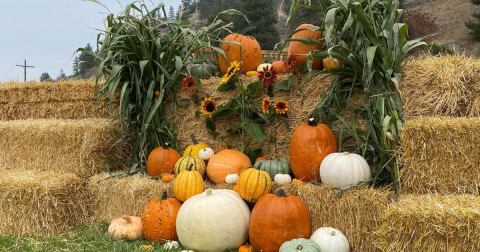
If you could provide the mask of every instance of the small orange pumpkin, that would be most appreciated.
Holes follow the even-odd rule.
[[[271,65],[271,67],[276,69],[278,75],[279,74],[284,73],[284,62],[282,61],[274,61]]]
[[[339,67],[341,65],[341,61],[338,59],[330,57],[326,58],[325,57],[322,61],[323,65],[325,69],[330,69]]]
[[[269,160],[265,157],[261,156],[262,157],[258,157],[255,161],[255,163],[261,160]]]
[[[238,248],[238,252],[252,252],[254,251],[252,246],[250,245],[246,245],[248,244],[244,245],[243,245]]]
[[[149,155],[147,162],[147,170],[149,175],[153,177],[160,175],[160,174],[168,172],[174,168],[175,164],[181,156],[177,151],[171,148],[166,149],[159,147],[152,151]]]
[[[297,179],[293,179],[292,182],[292,184],[299,184],[303,185],[306,183],[301,180]]]
[[[165,174],[161,177],[161,179],[162,181],[168,183],[172,181],[176,176],[176,175],[171,173],[167,173]]]

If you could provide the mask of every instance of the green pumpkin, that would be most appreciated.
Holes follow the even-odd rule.
[[[291,169],[288,161],[272,160],[259,160],[259,161],[255,163],[254,168],[258,169],[259,170],[266,171],[270,176],[273,182],[276,174],[289,174],[291,173]]]
[[[197,64],[199,65],[195,65],[191,66],[190,70],[190,74],[195,77],[201,79],[205,79],[210,78],[210,77],[215,75],[215,68],[208,64]]]
[[[318,244],[314,241],[307,239],[301,238],[297,238],[299,239],[294,239],[290,241],[284,242],[280,248],[279,252],[300,252],[298,251],[307,252],[321,252],[321,250]]]

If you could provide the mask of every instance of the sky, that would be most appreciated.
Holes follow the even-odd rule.
[[[15,0],[2,4],[2,15],[0,15],[0,82],[8,80],[23,80],[24,72],[23,68],[15,65],[23,65],[25,58],[28,66],[34,66],[34,68],[27,68],[27,80],[38,80],[42,73],[47,72],[53,78],[58,77],[61,68],[68,75],[73,74],[72,67],[74,52],[80,47],[84,47],[89,43],[96,49],[96,39],[99,32],[93,29],[104,29],[103,21],[106,17],[108,12],[105,8],[93,2],[78,0]],[[123,10],[119,2],[124,6],[136,0],[97,0],[109,8],[111,12],[116,14]],[[145,0],[146,5],[153,8],[152,2],[156,5],[163,2],[166,6],[166,12],[171,5],[176,10],[182,0]]]

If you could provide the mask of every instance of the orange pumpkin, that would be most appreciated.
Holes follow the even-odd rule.
[[[292,41],[289,46],[288,54],[292,54],[297,55],[295,65],[295,69],[300,72],[300,65],[307,60],[306,54],[314,50],[325,50],[326,48],[319,45],[306,45],[301,42],[297,41]],[[324,40],[324,35],[322,32],[318,31],[307,30],[303,30],[294,34],[291,38],[303,38],[312,39],[323,42]],[[312,66],[313,70],[319,70],[323,69],[322,61],[314,58]],[[310,24],[301,24],[296,30],[311,28],[315,28],[317,29],[320,27]]]
[[[341,65],[341,61],[338,59],[330,57],[322,59],[322,62],[325,69],[330,69],[339,67]]]
[[[252,166],[250,159],[246,155],[239,151],[230,149],[226,149],[219,152],[212,157],[209,161],[207,168],[207,175],[210,180],[216,183],[225,183],[225,179],[227,175],[232,174],[236,174],[240,175],[241,171],[242,171]]]
[[[165,174],[161,177],[161,179],[162,181],[168,183],[172,181],[176,176],[175,174],[167,173]]]
[[[304,181],[309,181],[313,180],[321,183],[320,174],[320,164],[327,155],[338,151],[338,147],[336,137],[330,128],[324,124],[317,124],[312,117],[310,118],[308,123],[300,125],[295,131],[292,136],[290,148],[289,158],[291,169],[296,178],[304,178]]]
[[[258,157],[255,161],[255,163],[261,160],[269,160],[265,157],[261,156],[262,157]]]
[[[292,184],[299,184],[303,185],[306,183],[301,180],[297,179],[293,179],[292,182]]]
[[[143,212],[141,220],[142,225],[143,233],[145,237],[148,241],[155,241],[162,242],[165,240],[177,240],[178,238],[176,231],[176,220],[178,212],[181,206],[181,202],[174,198],[167,197],[167,192],[163,192],[162,197],[153,199],[148,203]]]
[[[284,73],[284,62],[282,61],[274,61],[271,65],[271,67],[276,69],[278,75],[279,74]]]
[[[149,175],[153,177],[168,172],[174,168],[175,164],[181,156],[177,151],[171,148],[165,149],[161,147],[158,147],[151,152],[148,158],[147,163],[147,170]]]
[[[251,215],[249,231],[249,236],[250,242],[253,248],[258,251],[279,251],[280,247],[284,242],[299,238],[309,239],[311,230],[309,214],[307,208],[300,198],[295,196],[287,195],[283,189],[279,189],[276,194],[267,194],[261,197],[254,207]]]
[[[238,252],[252,252],[254,251],[252,246],[250,245],[243,245],[238,248]]]
[[[256,71],[257,67],[261,64],[262,60],[261,49],[259,44],[254,37],[246,36],[239,34],[233,33],[225,37],[224,41],[231,42],[237,42],[241,44],[241,55],[240,52],[240,46],[235,44],[227,43],[222,43],[221,47],[227,56],[226,58],[221,54],[219,54],[219,66],[222,73],[227,73],[228,71],[229,63],[227,62],[227,58],[229,62],[238,61],[236,62],[241,62],[240,55],[242,56],[243,64],[241,68],[241,73],[245,73],[249,71]]]

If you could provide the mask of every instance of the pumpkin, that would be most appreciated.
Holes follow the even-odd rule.
[[[175,174],[167,173],[163,175],[162,174],[161,180],[164,182],[168,183],[170,182],[176,177]]]
[[[179,243],[176,241],[168,241],[164,244],[163,248],[168,250],[175,249],[179,247]]]
[[[159,147],[151,152],[147,160],[147,170],[149,175],[153,177],[160,175],[160,174],[168,172],[174,168],[175,164],[181,156],[177,151],[171,148],[163,149],[165,148]]]
[[[226,183],[231,184],[237,183],[239,176],[238,174],[230,174],[226,176],[225,181]]]
[[[293,179],[292,182],[292,184],[299,184],[303,185],[306,183],[301,180],[297,179]]]
[[[352,153],[345,152],[341,153],[333,153],[328,155],[323,161],[320,167],[320,173],[321,179],[323,184],[330,186],[337,187],[345,187],[356,184],[362,181],[366,181],[371,179],[371,173],[370,168],[366,160],[362,156]]]
[[[320,166],[324,158],[329,154],[338,151],[337,141],[334,134],[330,128],[324,124],[317,124],[312,117],[310,118],[308,123],[303,124],[298,127],[293,134],[291,140],[289,158],[292,171],[296,178],[303,178],[304,181],[315,180],[313,181],[321,182],[320,177]]]
[[[204,183],[203,179],[201,175],[198,171],[192,171],[191,169],[180,172],[175,180],[174,185],[174,194],[177,199],[184,202],[191,197],[200,193],[204,190]]]
[[[263,63],[259,65],[258,66],[256,71],[258,72],[262,72],[264,71],[264,67],[265,68],[271,69],[271,64],[267,63]]]
[[[255,165],[258,161],[263,160],[269,160],[265,157],[261,156],[262,157],[258,157],[255,161]]]
[[[288,50],[288,54],[293,54],[297,56],[295,63],[295,69],[300,73],[300,65],[307,60],[306,55],[310,52],[314,50],[325,50],[325,48],[318,44],[308,45],[298,41],[292,41]],[[318,30],[316,31],[308,30],[309,28],[313,28],[317,29],[320,27],[310,24],[302,24],[295,30],[307,29],[296,33],[291,37],[294,39],[302,38],[311,39],[323,42],[324,40],[324,34]],[[313,58],[313,62],[312,66],[313,70],[319,70],[323,69],[322,61],[317,59]]]
[[[176,163],[174,169],[175,174],[177,175],[181,172],[188,169],[197,171],[203,176],[205,175],[206,169],[205,163],[200,157],[189,154],[189,155],[180,158]]]
[[[274,178],[274,182],[278,184],[287,184],[291,183],[292,180],[290,175],[288,174],[276,174]]]
[[[233,189],[233,191],[237,192],[238,194],[238,185],[235,185]]]
[[[235,249],[246,243],[248,235],[250,216],[250,211],[247,205],[235,191],[222,189],[216,190],[209,188],[204,192],[194,196],[187,200],[182,206],[178,214],[177,221],[177,231],[180,242],[183,246],[198,252],[222,252],[229,249]]]
[[[108,233],[117,239],[123,239],[134,240],[139,239],[143,237],[141,218],[134,216],[128,216],[124,215],[123,217],[113,220],[110,224],[108,229]]]
[[[276,174],[290,174],[291,172],[289,161],[271,160],[261,160],[257,162],[256,162],[254,166],[254,168],[258,169],[259,170],[265,171],[269,174],[271,179],[273,180],[274,179]]]
[[[239,34],[233,33],[224,38],[224,41],[229,42],[237,42],[241,44],[242,53],[240,50],[240,46],[235,44],[227,43],[222,43],[221,48],[225,53],[227,57],[226,59],[223,54],[219,54],[219,63],[220,71],[224,74],[228,72],[229,63],[226,61],[232,62],[234,61],[241,62],[240,57],[241,54],[243,60],[243,64],[241,67],[241,73],[245,74],[246,72],[251,71],[255,71],[258,65],[260,65],[262,60],[261,49],[259,44],[254,37],[246,36]]]
[[[297,238],[299,239],[294,239],[290,241],[284,242],[280,248],[279,252],[293,252],[297,251],[310,252],[324,252],[322,251],[317,243],[311,240],[302,238]]]
[[[283,189],[279,189],[276,194],[267,194],[261,197],[254,207],[251,216],[249,234],[250,243],[255,250],[260,251],[278,251],[283,243],[298,238],[303,238],[308,239],[310,236],[310,222],[308,210],[304,203],[296,196],[287,195]]]
[[[241,197],[247,201],[252,203],[257,202],[258,199],[264,195],[270,193],[272,185],[271,179],[267,172],[255,169],[256,168],[249,168],[241,173],[237,183],[238,187],[238,191]]]
[[[152,199],[146,206],[142,214],[141,220],[145,237],[149,241],[156,241],[161,242],[164,240],[176,240],[178,239],[176,231],[176,218],[179,210],[181,206],[181,202],[174,198],[167,197],[167,192],[163,192],[162,196],[159,198]]]
[[[341,65],[341,61],[335,58],[329,57],[327,58],[322,59],[322,63],[325,69],[330,69],[339,67]]]
[[[215,75],[215,71],[216,69],[209,64],[195,64],[190,67],[190,74],[194,77],[198,78],[199,79],[207,79]]]
[[[316,242],[319,246],[322,252],[350,252],[350,247],[348,241],[344,234],[338,230],[330,227],[323,227],[316,230],[311,236],[311,240]]]
[[[212,157],[209,161],[207,169],[207,175],[210,180],[216,183],[225,183],[226,176],[233,173],[238,174],[252,165],[250,159],[246,155],[239,151],[230,149],[226,149],[219,152]]]
[[[207,161],[215,154],[213,150],[214,149],[208,148],[204,148],[199,151],[198,155],[202,160]]]
[[[199,157],[198,156],[199,151],[205,148],[209,148],[209,146],[205,143],[198,143],[198,142],[193,134],[189,135],[191,136],[192,142],[193,144],[188,146],[185,150],[183,154],[183,156],[186,156],[190,154],[195,157]]]
[[[252,252],[254,251],[252,246],[250,245],[243,245],[238,248],[238,252]]]
[[[284,73],[285,72],[284,67],[284,62],[282,61],[275,61],[271,64],[272,68],[275,68],[278,74]]]

